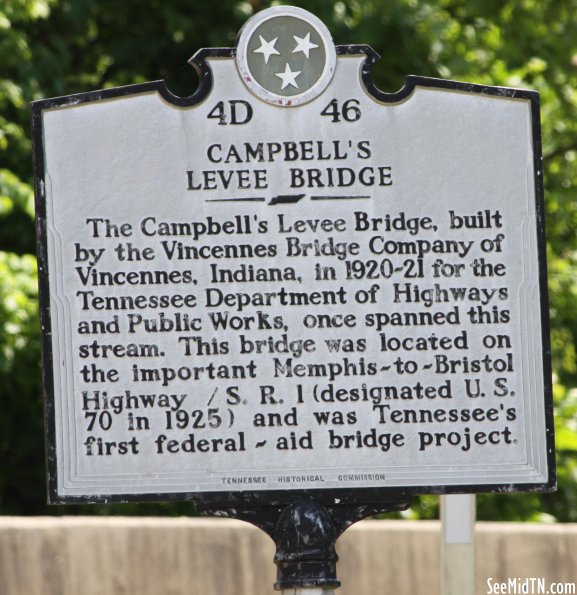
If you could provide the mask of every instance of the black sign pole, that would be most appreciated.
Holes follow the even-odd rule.
[[[275,541],[276,549],[274,561],[277,566],[277,580],[274,586],[275,590],[282,591],[317,588],[334,589],[340,586],[336,571],[337,556],[335,546],[336,539],[351,525],[363,519],[380,514],[401,511],[408,508],[409,502],[388,502],[358,505],[323,505],[311,498],[301,498],[287,505],[238,508],[234,507],[212,508],[199,508],[202,514],[213,516],[234,518],[249,522],[267,533]]]

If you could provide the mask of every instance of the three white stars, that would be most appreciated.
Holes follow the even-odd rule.
[[[259,48],[253,50],[253,53],[262,53],[266,65],[269,59],[273,55],[281,55],[275,46],[278,39],[278,36],[268,42],[262,35],[258,35],[261,44]],[[293,35],[293,37],[297,44],[292,51],[293,54],[301,52],[309,59],[311,50],[320,46],[310,41],[310,31],[303,38]],[[302,71],[292,71],[287,61],[284,72],[275,73],[275,76],[280,78],[282,82],[281,91],[290,85],[298,89],[296,78],[300,75]]]

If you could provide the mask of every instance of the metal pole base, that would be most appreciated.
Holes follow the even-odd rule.
[[[338,559],[335,548],[336,534],[334,524],[330,515],[324,507],[311,500],[299,500],[285,508],[281,514],[275,532],[275,540],[277,548],[274,561],[277,566],[277,581],[274,586],[275,590],[322,587],[327,588],[338,588],[340,584],[336,577],[336,563]]]
[[[311,498],[303,498],[287,505],[276,505],[255,507],[213,508],[200,508],[203,514],[236,518],[252,523],[266,532],[275,542],[277,550],[273,560],[277,565],[277,580],[274,586],[275,590],[296,593],[303,589],[311,589],[327,595],[340,586],[336,573],[337,556],[335,546],[336,539],[350,526],[359,520],[382,513],[406,510],[410,502],[386,502],[378,504],[348,504],[322,505]]]

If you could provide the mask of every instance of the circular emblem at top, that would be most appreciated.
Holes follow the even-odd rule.
[[[262,11],[250,19],[241,30],[237,47],[236,63],[242,79],[250,91],[259,98],[269,103],[284,106],[296,106],[310,101],[322,93],[329,84],[334,74],[336,63],[336,51],[328,29],[317,17],[305,10],[289,6],[279,6]]]

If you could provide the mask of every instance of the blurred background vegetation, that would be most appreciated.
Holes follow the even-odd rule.
[[[277,3],[266,0],[122,0],[1,0],[0,5],[0,514],[193,514],[190,503],[62,507],[46,507],[39,331],[35,250],[29,101],[163,78],[175,93],[188,96],[198,84],[187,60],[198,48],[232,46],[243,22],[254,13]],[[541,95],[552,335],[559,490],[552,494],[484,495],[478,497],[478,517],[485,520],[577,521],[577,61],[577,0],[311,0],[290,2],[313,12],[325,22],[337,44],[368,43],[382,56],[372,71],[376,85],[385,91],[398,91],[408,73],[495,85],[536,89]],[[407,516],[432,519],[438,514],[437,497],[416,498]]]

